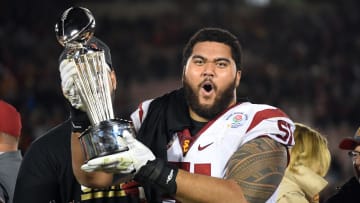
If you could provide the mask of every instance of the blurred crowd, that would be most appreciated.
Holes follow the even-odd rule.
[[[354,0],[330,1],[281,0],[265,1],[243,1],[157,0],[145,1],[105,0],[103,1],[80,1],[75,5],[87,7],[93,12],[97,25],[95,34],[110,46],[113,60],[119,82],[115,109],[118,117],[127,117],[140,101],[149,97],[163,94],[167,91],[180,86],[182,49],[188,37],[198,28],[206,26],[219,26],[230,30],[240,38],[243,49],[243,76],[239,93],[240,97],[246,97],[256,103],[266,103],[280,107],[295,121],[305,123],[320,131],[328,138],[332,156],[332,164],[327,179],[331,182],[322,196],[327,196],[352,175],[350,160],[344,151],[338,149],[338,143],[344,136],[352,136],[359,125],[360,105],[360,15],[360,1]],[[37,0],[33,1],[7,0],[0,3],[0,97],[17,107],[22,115],[23,124],[21,148],[24,153],[31,141],[69,116],[66,104],[61,92],[58,68],[58,57],[63,49],[55,37],[54,26],[63,11],[73,4],[60,1]]]

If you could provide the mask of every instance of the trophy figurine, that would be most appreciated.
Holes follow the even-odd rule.
[[[76,64],[76,73],[73,77],[74,84],[79,93],[81,101],[84,106],[91,124],[88,129],[83,132],[79,137],[85,157],[86,162],[91,159],[119,152],[129,150],[122,138],[124,133],[136,134],[134,128],[130,121],[115,118],[112,103],[112,95],[111,81],[109,71],[105,65],[106,61],[104,51],[100,48],[96,48],[86,45],[94,37],[95,24],[95,20],[92,14],[88,9],[81,7],[72,7],[64,11],[59,21],[55,25],[55,29],[57,40],[65,49],[66,59]]]

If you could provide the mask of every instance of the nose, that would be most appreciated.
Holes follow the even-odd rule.
[[[215,74],[215,69],[216,67],[214,63],[212,62],[208,62],[204,65],[204,69],[202,75],[205,76],[209,76],[213,77]]]

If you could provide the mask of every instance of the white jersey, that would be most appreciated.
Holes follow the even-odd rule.
[[[168,145],[167,155],[169,162],[177,163],[181,168],[190,172],[207,175],[220,178],[223,178],[227,169],[227,162],[237,149],[246,143],[258,137],[265,136],[269,137],[285,145],[290,146],[294,146],[293,132],[295,128],[294,123],[279,109],[272,106],[260,104],[253,104],[249,102],[245,102],[234,106],[221,115],[215,120],[211,121],[205,126],[194,136],[189,139],[184,139],[183,132],[175,133],[172,140]],[[141,122],[145,117],[150,101],[143,103],[142,109],[143,114],[140,118],[139,111],[133,112],[132,117],[136,129],[140,128]],[[275,193],[267,202],[275,202]]]

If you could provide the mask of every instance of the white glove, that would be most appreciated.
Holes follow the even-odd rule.
[[[65,60],[62,60],[59,66],[59,68],[61,80],[62,91],[64,96],[71,104],[74,108],[79,109],[83,111],[86,111],[85,104],[84,106],[80,96],[80,93],[74,82],[74,78],[78,77],[77,74],[76,65],[74,61],[71,61],[67,59],[63,59]]]
[[[80,96],[80,92],[77,87],[74,81],[78,76],[77,75],[77,68],[75,63],[73,60],[65,59],[60,62],[59,68],[61,80],[62,91],[65,98],[70,102],[72,106],[79,110],[86,111],[86,108],[82,101]],[[105,71],[106,70],[110,72],[112,70],[111,69],[107,63],[104,64]]]
[[[101,157],[90,160],[85,164],[81,166],[81,169],[87,172],[99,171],[103,171],[113,173],[117,173],[125,174],[132,173],[136,174],[142,166],[144,166],[147,162],[151,160],[155,160],[155,157],[151,150],[144,145],[142,143],[135,139],[135,137],[126,131],[123,136],[125,142],[130,149],[127,151],[121,152],[114,154]]]

